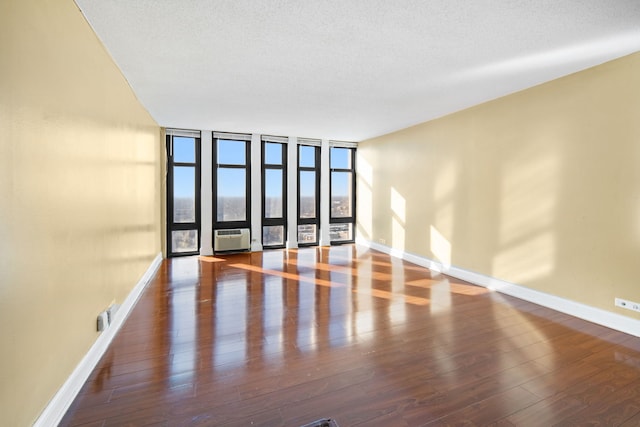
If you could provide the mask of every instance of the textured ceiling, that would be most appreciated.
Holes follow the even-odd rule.
[[[640,0],[216,0],[75,0],[79,7],[122,71],[143,105],[161,126],[359,141],[416,124],[632,53],[640,50]]]

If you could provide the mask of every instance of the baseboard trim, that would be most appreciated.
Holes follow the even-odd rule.
[[[154,259],[144,274],[120,306],[108,328],[100,334],[92,346],[62,386],[54,396],[34,424],[34,427],[46,427],[58,425],[89,376],[109,346],[116,334],[135,305],[145,288],[161,265],[163,255],[159,253]]]
[[[629,317],[546,293],[479,273],[471,271],[455,266],[448,266],[434,260],[389,247],[385,245],[368,241],[364,239],[358,239],[356,243],[387,254],[394,257],[406,260],[412,263],[486,288],[552,309],[585,320],[640,338],[640,321]]]

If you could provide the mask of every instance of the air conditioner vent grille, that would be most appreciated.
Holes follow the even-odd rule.
[[[249,229],[225,229],[223,230],[215,230],[214,237],[214,252],[219,251],[229,251],[250,250],[250,236]]]

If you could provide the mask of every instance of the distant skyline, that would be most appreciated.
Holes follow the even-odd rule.
[[[217,197],[222,198],[245,197],[246,187],[246,168],[233,167],[246,165],[246,141],[224,140],[217,140],[216,149],[216,158],[222,166],[214,166],[214,178],[217,182]],[[195,165],[196,157],[195,153],[196,139],[189,137],[174,137],[172,149],[173,162],[177,163],[173,168],[173,184],[174,198],[189,199],[195,200],[196,194],[195,184],[196,180],[195,171]],[[352,188],[353,173],[343,171],[351,166],[351,154],[349,149],[332,147],[330,153],[331,168],[338,168],[343,170],[331,172],[330,181],[332,198],[339,197],[350,197]],[[265,195],[271,198],[281,196],[287,189],[287,183],[282,183],[282,169],[266,169],[265,184]],[[298,189],[301,198],[317,197],[316,190],[316,171],[300,171]],[[276,143],[266,143],[264,152],[265,162],[271,165],[282,165],[284,148],[282,144]],[[299,165],[314,167],[316,152],[315,147],[309,146],[299,146]],[[257,191],[250,186],[250,191]],[[290,201],[292,196],[288,195]]]
[[[218,200],[220,205],[218,215],[218,221],[245,219],[245,214],[244,209],[246,201],[244,197],[222,197]],[[174,209],[174,222],[195,222],[195,202],[193,198],[179,198],[175,197],[173,205]],[[353,208],[350,198],[341,196],[334,196],[331,200],[330,210],[332,218],[350,217]],[[267,210],[266,214],[268,218],[281,218],[286,211],[280,208],[283,199],[275,197],[265,199]],[[313,218],[316,216],[315,207],[315,199],[312,197],[302,197],[300,201],[300,213],[302,218]]]

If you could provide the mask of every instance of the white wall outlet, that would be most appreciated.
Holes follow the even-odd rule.
[[[109,319],[107,311],[103,311],[98,315],[97,320],[97,330],[100,331],[104,331],[109,325]]]
[[[105,311],[107,311],[108,319],[108,323],[110,324],[114,322],[116,314],[120,307],[120,305],[118,304],[113,304]]]
[[[615,305],[622,308],[628,309],[634,311],[640,312],[640,303],[635,302],[619,298],[615,298]]]

